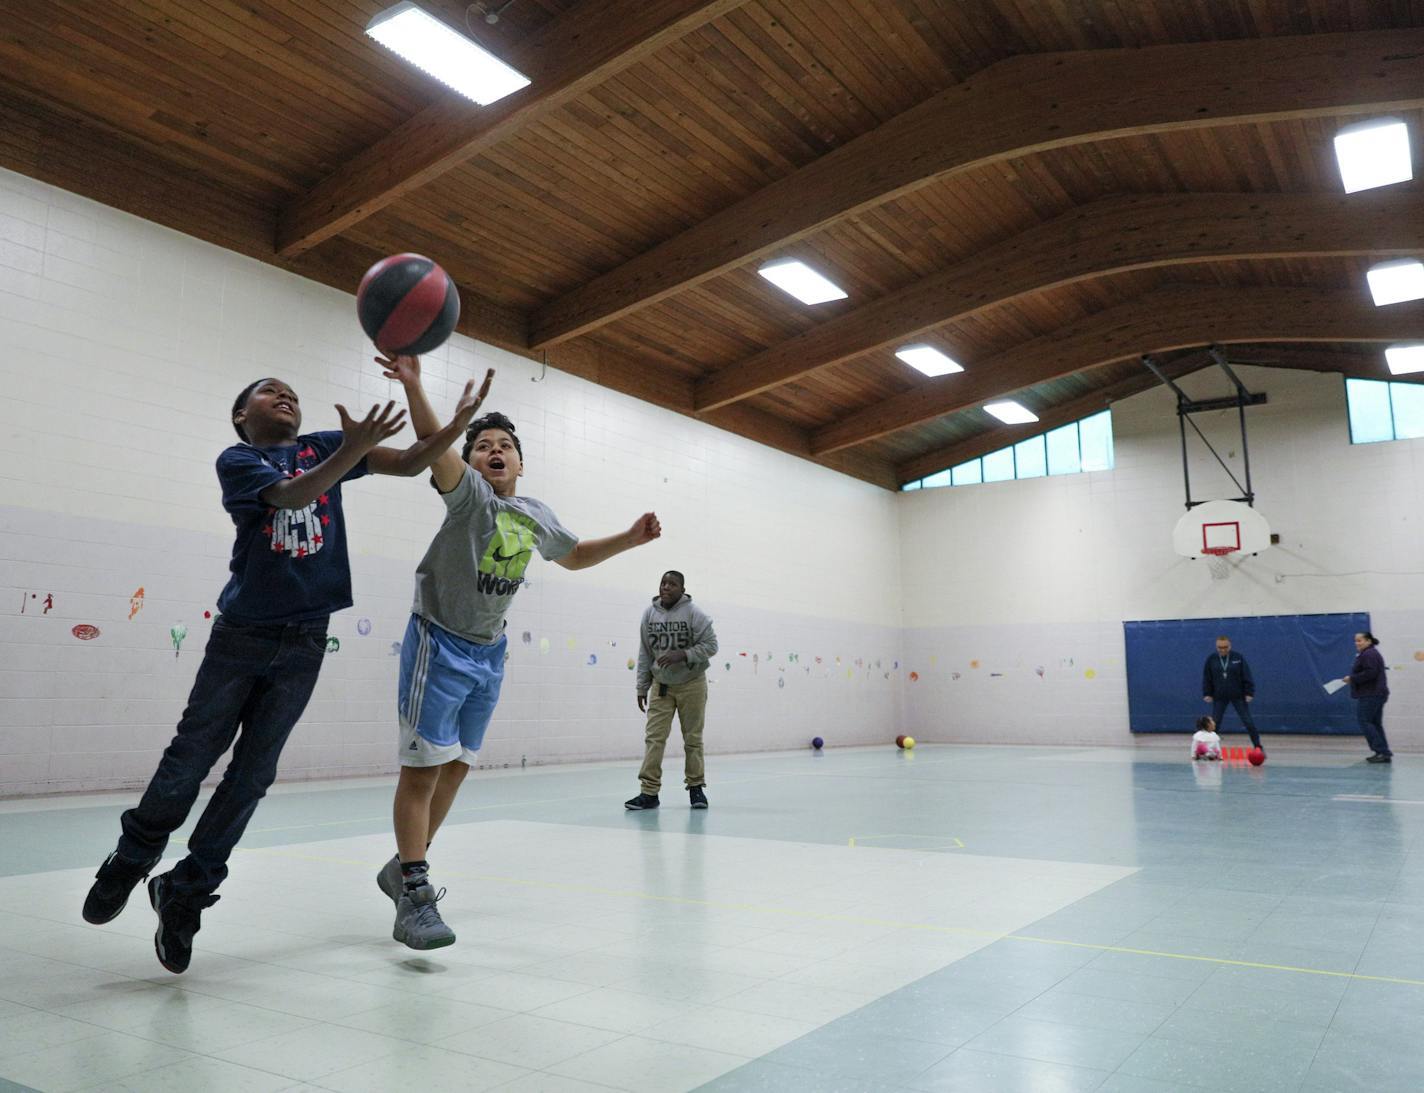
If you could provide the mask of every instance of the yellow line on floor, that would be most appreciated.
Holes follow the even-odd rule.
[[[1401,977],[1379,976],[1314,968],[1050,938],[1029,935],[843,914],[818,912],[760,904],[722,901],[656,894],[632,889],[605,888],[600,886],[471,873],[442,869],[441,876],[514,886],[627,897],[646,901],[742,911],[790,918],[873,926],[1083,949],[1203,963],[1365,981],[1424,987],[1424,980]],[[245,848],[244,853],[266,854],[313,862],[374,868],[370,861],[298,853],[281,847]]]

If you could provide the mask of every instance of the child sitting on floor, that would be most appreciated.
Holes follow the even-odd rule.
[[[1216,730],[1216,723],[1211,716],[1202,716],[1197,719],[1195,732],[1192,738],[1191,750],[1193,760],[1221,760],[1221,740]]]

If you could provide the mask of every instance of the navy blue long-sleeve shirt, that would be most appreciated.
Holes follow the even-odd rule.
[[[1370,646],[1358,654],[1349,673],[1351,697],[1356,698],[1368,696],[1388,696],[1389,692],[1386,676],[1386,667],[1383,657],[1375,646]]]
[[[1242,655],[1234,650],[1227,655],[1225,667],[1222,656],[1213,652],[1204,664],[1202,691],[1204,697],[1229,700],[1254,696],[1255,687],[1249,666]]]

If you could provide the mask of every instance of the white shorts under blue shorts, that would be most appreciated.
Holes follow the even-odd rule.
[[[422,767],[440,765],[456,759],[473,765],[500,696],[507,641],[503,635],[492,645],[484,645],[461,638],[424,619],[412,615],[401,648],[398,693],[401,765]]]

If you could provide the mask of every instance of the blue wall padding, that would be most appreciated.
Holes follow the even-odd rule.
[[[1353,634],[1370,629],[1370,615],[1363,613],[1137,621],[1124,622],[1130,726],[1132,733],[1192,733],[1196,718],[1211,711],[1202,699],[1202,669],[1218,635],[1229,635],[1234,650],[1246,658],[1257,688],[1251,709],[1258,728],[1262,733],[1359,734],[1354,705],[1347,688],[1327,696],[1321,684],[1349,673],[1355,654]],[[1224,732],[1235,733],[1243,731],[1238,717],[1229,707],[1224,717]]]

